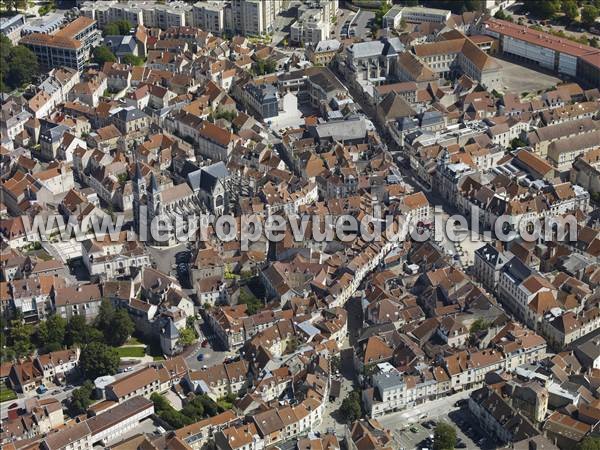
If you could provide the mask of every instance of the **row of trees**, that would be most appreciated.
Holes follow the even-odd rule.
[[[0,91],[5,92],[9,92],[26,84],[30,83],[39,72],[39,66],[36,55],[26,47],[21,45],[13,46],[10,40],[5,35],[0,35]]]
[[[588,25],[592,25],[599,16],[600,6],[600,0],[595,0],[587,2],[583,2],[578,0],[548,0],[540,2],[539,0],[524,0],[524,6],[525,10],[535,17],[546,20],[555,18],[560,13],[564,14],[565,18],[572,22],[576,21],[580,17],[583,24]]]

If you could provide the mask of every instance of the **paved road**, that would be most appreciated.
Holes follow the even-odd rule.
[[[201,370],[204,366],[209,367],[220,364],[229,356],[234,356],[238,353],[231,351],[227,351],[219,340],[205,322],[200,327],[200,337],[197,343],[185,352],[185,359],[189,368],[193,370]],[[210,344],[206,347],[202,347],[201,344],[204,340],[208,340]],[[203,359],[201,362],[198,358],[199,354],[203,354]]]
[[[170,274],[173,276],[177,276],[176,270],[172,268],[175,263],[175,255],[180,252],[184,251],[188,248],[184,242],[180,244],[172,247],[160,247],[148,245],[146,248],[150,256],[151,261],[155,262],[158,270],[166,274]]]

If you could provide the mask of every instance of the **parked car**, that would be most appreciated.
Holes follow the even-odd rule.
[[[203,361],[204,359],[204,354],[200,353],[199,355],[198,353],[197,360],[199,361]]]
[[[204,340],[201,345],[203,348],[204,346],[204,348],[208,346],[208,340]]]

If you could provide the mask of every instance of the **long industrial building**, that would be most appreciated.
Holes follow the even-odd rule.
[[[499,47],[501,52],[509,56],[529,61],[537,64],[541,67],[552,71],[560,75],[568,75],[592,87],[600,87],[600,50],[572,41],[506,21],[490,18],[484,22],[484,33],[499,40]]]

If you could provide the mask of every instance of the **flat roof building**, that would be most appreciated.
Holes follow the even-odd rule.
[[[82,70],[85,63],[89,58],[91,49],[99,43],[101,38],[99,31],[97,29],[95,20],[81,16],[54,34],[34,33],[25,36],[20,40],[20,44],[25,45],[36,54],[39,64],[43,67],[48,69],[62,66],[66,66],[78,70]]]

